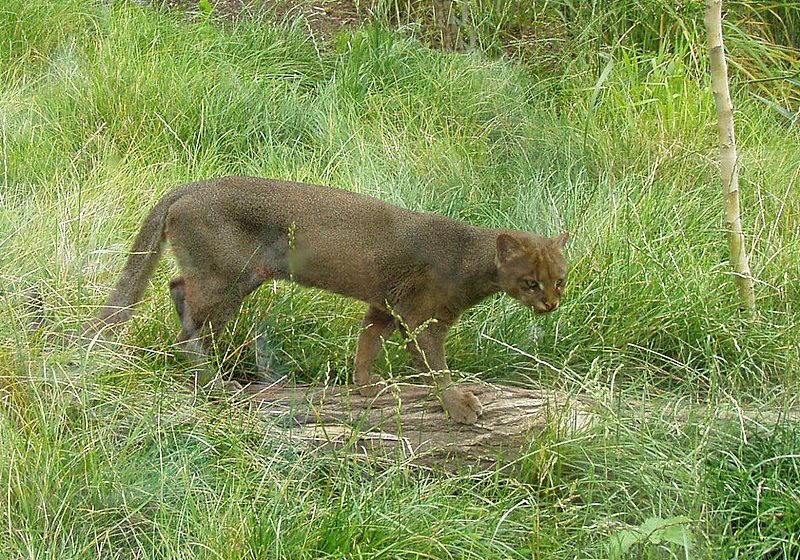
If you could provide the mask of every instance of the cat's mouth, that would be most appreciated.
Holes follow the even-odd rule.
[[[558,304],[554,304],[546,305],[541,304],[539,305],[533,304],[528,307],[533,310],[535,314],[539,315],[543,315],[548,314],[558,308]]]

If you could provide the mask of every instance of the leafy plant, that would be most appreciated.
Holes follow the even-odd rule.
[[[624,558],[626,553],[636,546],[648,546],[676,545],[682,549],[686,558],[690,558],[693,550],[694,538],[688,524],[692,521],[686,516],[677,516],[664,519],[657,517],[648,518],[639,526],[621,530],[612,535],[609,539],[608,547],[610,560],[616,560]]]
[[[210,0],[198,0],[197,5],[198,9],[203,15],[207,17],[211,15],[214,10],[214,6],[211,4]]]

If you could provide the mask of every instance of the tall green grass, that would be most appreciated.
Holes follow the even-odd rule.
[[[757,282],[759,318],[749,323],[738,312],[721,221],[713,98],[684,51],[619,49],[571,62],[578,71],[553,74],[481,55],[433,52],[408,36],[374,26],[342,33],[324,50],[296,29],[245,20],[226,30],[125,3],[10,1],[0,6],[0,283],[5,291],[0,316],[0,477],[6,493],[0,551],[8,557],[127,557],[180,558],[190,546],[197,557],[532,558],[607,557],[612,536],[640,526],[649,518],[688,517],[692,551],[666,544],[638,543],[634,551],[646,558],[712,557],[719,548],[744,559],[765,552],[792,559],[798,547],[787,528],[796,527],[796,434],[788,420],[762,421],[759,411],[791,407],[795,401],[800,345],[797,281],[800,271],[800,134],[766,106],[736,90],[744,222]],[[62,331],[88,319],[114,283],[140,219],[162,194],[180,182],[235,173],[326,183],[486,226],[508,226],[549,234],[571,230],[569,292],[559,312],[537,319],[502,296],[491,298],[464,316],[448,341],[451,367],[467,375],[586,392],[598,399],[599,424],[572,439],[550,432],[532,441],[530,453],[517,464],[494,473],[446,477],[397,465],[369,465],[348,458],[308,455],[247,413],[174,395],[187,374],[172,353],[177,326],[164,288],[176,267],[166,258],[116,351],[87,353],[26,333],[22,290],[39,285],[49,308],[49,330]],[[327,294],[282,284],[265,287],[248,301],[219,357],[222,369],[248,368],[253,359],[248,341],[265,330],[280,369],[299,381],[348,380],[363,305]],[[405,352],[394,340],[377,366],[392,378],[409,372]],[[676,402],[701,403],[704,414],[687,418],[670,407]],[[737,407],[745,412],[738,421],[717,420]],[[769,507],[761,508],[758,491],[769,486]]]
[[[708,73],[707,36],[704,20],[705,4],[704,0],[647,0],[557,0],[545,2],[529,2],[522,0],[464,0],[451,3],[452,19],[458,24],[461,48],[476,48],[495,56],[506,53],[553,74],[583,73],[609,53],[664,54],[678,58],[699,77]],[[792,1],[764,1],[738,0],[724,2],[724,34],[731,74],[738,84],[788,119],[795,119],[800,109],[800,84],[797,73],[800,56],[800,5]],[[375,0],[362,6],[387,25],[399,25],[432,44],[439,46],[441,31],[436,27],[432,2],[389,0]]]

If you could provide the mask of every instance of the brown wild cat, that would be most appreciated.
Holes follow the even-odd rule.
[[[562,250],[567,240],[566,232],[553,239],[512,230],[480,228],[436,214],[412,212],[374,198],[334,188],[247,177],[227,177],[183,185],[168,193],[145,218],[122,273],[106,304],[86,330],[92,331],[130,318],[132,306],[140,300],[168,240],[183,276],[170,282],[171,294],[183,326],[178,338],[184,352],[199,363],[205,361],[210,333],[221,330],[238,309],[244,298],[268,279],[287,279],[361,300],[369,304],[357,346],[354,380],[363,396],[376,395],[383,383],[370,371],[383,342],[397,329],[414,331],[427,323],[407,346],[415,363],[422,372],[434,372],[446,411],[455,422],[471,424],[481,415],[481,406],[474,394],[458,389],[452,382],[445,359],[444,341],[449,328],[465,310],[501,290],[538,313],[547,313],[560,305],[567,269]]]

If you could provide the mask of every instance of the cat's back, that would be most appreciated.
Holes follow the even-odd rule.
[[[287,231],[291,229],[326,246],[368,249],[372,246],[381,253],[402,254],[435,261],[458,249],[465,239],[474,235],[475,227],[439,214],[412,211],[373,197],[337,188],[289,181],[242,176],[232,176],[197,182],[188,187],[193,191],[189,202],[196,210],[205,212],[210,220],[219,219],[234,220],[246,229]]]
[[[307,216],[311,219],[324,219],[339,218],[343,220],[351,220],[356,217],[375,216],[386,218],[395,216],[402,219],[412,219],[417,213],[391,204],[377,198],[333,187],[289,181],[243,176],[231,176],[194,183],[195,191],[194,198],[218,209],[236,209],[242,212],[269,212],[274,216],[282,214],[291,215],[296,219]]]

